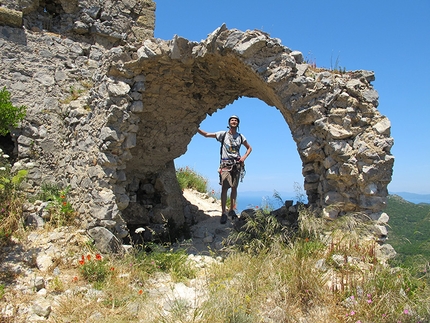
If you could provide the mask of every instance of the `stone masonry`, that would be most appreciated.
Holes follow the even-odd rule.
[[[379,218],[385,206],[388,184],[391,180],[394,158],[389,151],[393,144],[389,120],[378,112],[378,95],[371,83],[375,78],[374,73],[367,71],[338,72],[319,69],[306,63],[300,52],[291,50],[261,31],[242,31],[221,26],[201,42],[192,42],[176,36],[171,40],[154,39],[155,5],[151,0],[105,1],[8,1],[0,7],[0,56],[2,66],[0,84],[11,92],[14,104],[28,106],[28,115],[19,129],[12,129],[16,160],[13,169],[29,169],[29,176],[26,190],[36,193],[43,183],[51,182],[70,187],[73,207],[80,213],[83,224],[94,237],[107,232],[112,234],[112,239],[124,238],[132,228],[149,225],[156,233],[168,219],[179,225],[192,221],[184,208],[182,193],[176,180],[174,159],[184,154],[199,125],[206,117],[243,96],[258,98],[281,112],[290,129],[303,165],[304,186],[310,205],[332,218],[351,212],[361,212],[375,219]]]

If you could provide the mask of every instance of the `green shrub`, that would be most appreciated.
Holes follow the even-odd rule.
[[[160,246],[153,244],[149,244],[146,249],[151,249],[151,251],[142,250],[136,254],[136,263],[140,270],[150,275],[156,272],[162,272],[169,273],[174,281],[180,281],[195,278],[196,271],[189,265],[187,260],[188,256],[184,250],[167,250]]]
[[[205,193],[208,191],[207,182],[209,181],[202,176],[187,166],[188,167],[182,168],[180,168],[176,170],[176,176],[179,184],[182,190],[183,189],[188,188],[197,190],[198,192]]]
[[[17,127],[18,123],[23,120],[26,114],[26,107],[24,106],[17,107],[13,106],[10,100],[10,93],[6,90],[5,86],[0,92],[0,135],[6,135],[9,131],[9,127]]]
[[[69,201],[67,196],[70,189],[69,186],[64,189],[60,189],[60,187],[56,184],[46,183],[41,186],[41,191],[38,195],[38,198],[44,201],[50,201],[47,207],[47,209],[50,215],[49,217],[49,221],[52,225],[57,226],[62,226],[67,225],[71,223],[75,217],[76,213],[72,207]]]
[[[291,232],[284,226],[272,215],[268,215],[264,211],[258,210],[251,214],[246,218],[246,222],[243,227],[239,232],[232,232],[227,239],[227,243],[236,249],[253,253],[256,253],[269,250],[274,243],[279,242],[286,242]]]
[[[89,254],[86,256],[82,255],[80,262],[79,260],[80,267],[79,267],[82,277],[91,283],[96,283],[100,287],[105,281],[112,272],[108,263],[106,259],[103,259],[100,254],[96,254],[94,258]]]

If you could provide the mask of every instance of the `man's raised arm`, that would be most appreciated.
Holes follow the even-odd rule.
[[[198,132],[198,133],[207,138],[216,138],[216,134],[214,133],[210,133],[200,129],[199,127]]]

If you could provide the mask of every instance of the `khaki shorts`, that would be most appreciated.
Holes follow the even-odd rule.
[[[240,167],[239,165],[235,165],[232,169],[228,168],[221,169],[219,170],[220,176],[220,185],[223,187],[231,188],[232,187],[238,187],[240,176]]]

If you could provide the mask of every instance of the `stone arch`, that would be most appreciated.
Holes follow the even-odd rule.
[[[289,127],[303,165],[304,186],[310,205],[325,212],[327,216],[335,217],[346,212],[362,212],[369,214],[380,212],[384,207],[394,159],[390,152],[393,141],[390,135],[390,121],[377,111],[378,95],[371,85],[375,75],[367,70],[342,73],[314,68],[304,62],[302,54],[291,50],[261,31],[248,31],[230,30],[223,25],[198,44],[177,36],[172,41],[147,40],[141,45],[111,49],[104,59],[107,78],[100,82],[92,99],[96,115],[106,115],[106,119],[97,124],[103,158],[99,158],[103,172],[107,175],[123,218],[128,224],[161,223],[163,217],[175,219],[179,224],[185,220],[181,207],[180,191],[175,179],[174,159],[186,152],[187,146],[203,119],[243,96],[257,98],[280,111]]]

